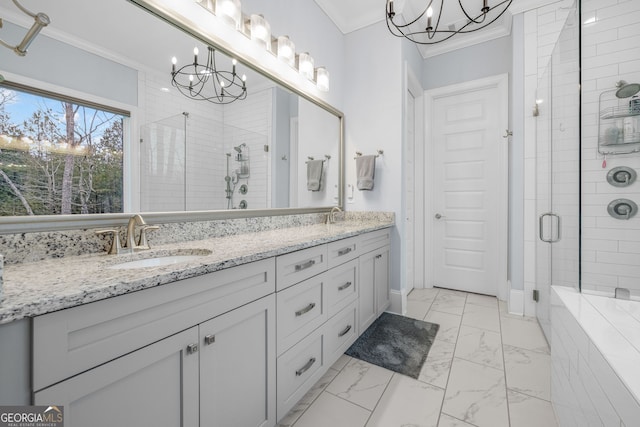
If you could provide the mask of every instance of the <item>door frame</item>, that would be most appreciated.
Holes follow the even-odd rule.
[[[424,200],[422,192],[418,192],[424,181],[424,168],[420,159],[424,159],[424,132],[425,128],[424,99],[424,89],[408,64],[405,61],[405,79],[403,136],[405,141],[403,153],[406,159],[413,155],[413,168],[406,167],[407,161],[403,161],[403,182],[405,195],[410,182],[413,182],[413,199],[405,198],[402,222],[405,224],[404,230],[405,236],[413,233],[413,243],[412,248],[406,243],[404,249],[407,257],[402,257],[404,280],[404,291],[405,297],[413,288],[426,288],[424,261],[425,245],[424,234]],[[415,138],[409,142],[407,124],[408,104],[410,94],[414,100],[414,127],[413,132]],[[413,264],[412,274],[410,274],[406,264],[410,259]],[[413,209],[409,209],[409,203],[413,203]]]
[[[432,162],[436,161],[434,157],[434,151],[431,120],[434,101],[439,98],[462,94],[472,90],[489,89],[498,89],[500,121],[504,124],[499,129],[508,129],[509,112],[508,85],[509,81],[507,73],[424,91],[425,113],[425,127],[424,131],[425,139],[424,166],[426,170],[433,171]],[[508,202],[508,175],[509,171],[508,158],[508,139],[501,135],[496,135],[499,145],[498,165],[500,169],[500,180],[497,184],[498,192],[498,231],[497,235],[498,243],[498,270],[497,297],[501,300],[508,300],[508,229],[509,223]],[[429,288],[434,286],[434,256],[433,239],[434,235],[433,224],[434,207],[433,194],[424,197],[425,215],[425,224],[424,228],[426,279]],[[424,177],[424,188],[433,188],[434,180],[432,173],[427,172]]]

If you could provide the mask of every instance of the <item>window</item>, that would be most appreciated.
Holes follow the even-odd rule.
[[[19,85],[3,83],[0,87],[0,216],[110,213],[123,211],[123,126],[128,113],[50,93],[39,91]]]

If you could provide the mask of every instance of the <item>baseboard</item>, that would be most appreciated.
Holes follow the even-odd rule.
[[[508,309],[509,313],[519,315],[524,315],[524,290],[510,289],[508,305]]]
[[[396,290],[392,289],[390,292],[390,306],[388,310],[393,313],[404,315],[406,311],[406,294],[401,290]]]

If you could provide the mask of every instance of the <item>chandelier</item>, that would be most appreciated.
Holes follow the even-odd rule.
[[[469,33],[477,31],[490,25],[502,16],[514,0],[503,0],[489,7],[489,0],[472,0],[478,4],[478,9],[471,10],[468,4],[470,0],[465,2],[467,6],[463,5],[463,0],[457,0],[460,9],[465,16],[459,25],[442,23],[443,28],[441,28],[441,21],[445,0],[430,0],[422,12],[416,18],[400,23],[393,21],[396,17],[393,0],[387,0],[386,13],[386,20],[389,30],[394,36],[403,37],[417,44],[428,45],[445,41],[457,34]],[[434,15],[434,8],[439,2],[439,8]],[[447,0],[448,5],[455,2],[454,0]]]
[[[232,59],[232,71],[221,71],[216,66],[215,51],[210,45],[207,49],[207,58],[204,64],[198,63],[199,49],[195,47],[193,53],[194,57],[193,62],[176,69],[177,57],[172,58],[171,82],[183,95],[196,100],[203,100],[219,104],[228,104],[237,100],[245,99],[247,95],[246,86],[246,75],[239,76],[236,72],[237,61]]]

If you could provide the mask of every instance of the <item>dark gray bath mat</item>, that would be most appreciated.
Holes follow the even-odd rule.
[[[408,376],[417,379],[440,325],[389,313],[383,313],[354,343],[344,354]]]

